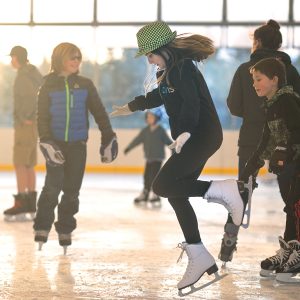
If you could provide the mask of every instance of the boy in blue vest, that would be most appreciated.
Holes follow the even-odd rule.
[[[110,163],[116,158],[118,149],[116,135],[113,131],[107,114],[95,87],[90,79],[78,75],[82,59],[82,55],[78,47],[70,43],[60,43],[53,51],[51,59],[51,71],[46,77],[38,96],[38,130],[40,141],[40,148],[46,160],[46,177],[44,186],[38,201],[38,207],[33,227],[35,231],[35,241],[40,243],[39,249],[46,242],[53,223],[58,234],[59,244],[64,247],[65,254],[67,246],[71,245],[71,233],[76,227],[76,220],[74,216],[79,210],[79,194],[85,169],[88,133],[88,113],[92,113],[101,133],[101,142],[100,155],[103,163]],[[54,210],[57,206],[58,217],[55,223]],[[58,195],[63,192],[60,202],[58,200]]]

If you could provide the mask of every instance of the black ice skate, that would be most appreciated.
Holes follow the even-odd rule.
[[[4,220],[8,222],[22,222],[32,220],[28,218],[27,219],[28,205],[28,201],[27,194],[16,194],[18,195],[13,195],[14,199],[14,204],[12,208],[7,209],[3,212],[4,214]]]
[[[64,255],[68,254],[67,253],[67,247],[71,245],[72,244],[71,233],[68,234],[60,233],[58,234],[59,244],[59,245],[63,247]]]
[[[140,195],[134,199],[134,204],[137,205],[146,205],[149,195],[149,191],[147,189],[143,189]]]
[[[182,259],[183,252],[186,252],[188,257],[188,264],[184,275],[182,279],[177,283],[178,291],[178,296],[182,297],[186,296],[206,287],[219,280],[225,277],[227,274],[220,276],[218,273],[218,268],[213,257],[208,251],[202,243],[194,244],[189,244],[185,242],[178,244],[178,248],[183,249],[179,257],[178,261]],[[215,278],[209,282],[199,287],[195,287],[194,284],[200,280],[200,279],[206,272],[209,275],[214,274]],[[188,288],[188,289],[185,293],[183,290]]]
[[[284,264],[282,266],[278,271],[276,277],[276,281],[286,283],[300,283],[300,242],[296,240],[288,241],[288,245],[290,246],[292,252],[287,262]]]
[[[230,261],[232,260],[234,251],[237,251],[237,236],[239,231],[239,227],[232,223],[229,222],[225,224],[224,229],[224,233],[221,246],[220,252],[218,256],[218,257],[223,263],[222,267],[226,268],[226,262]]]
[[[34,241],[37,242],[38,242],[39,246],[38,249],[40,252],[42,249],[43,244],[47,242],[49,233],[49,231],[43,230],[36,230],[35,233]]]
[[[276,272],[288,261],[290,256],[292,252],[292,250],[289,244],[290,243],[285,242],[282,237],[279,237],[279,239],[280,249],[275,253],[277,254],[266,259],[261,262],[261,267],[260,276],[265,277],[274,277],[276,276]]]
[[[160,208],[161,206],[161,198],[152,191],[151,190],[149,196],[148,201],[149,203],[152,208]]]

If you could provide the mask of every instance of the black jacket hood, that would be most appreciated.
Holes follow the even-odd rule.
[[[250,60],[254,62],[256,62],[262,59],[272,57],[280,58],[281,61],[286,65],[291,65],[291,59],[289,55],[284,52],[281,51],[268,49],[262,48],[263,49],[258,49],[253,52],[250,57]]]

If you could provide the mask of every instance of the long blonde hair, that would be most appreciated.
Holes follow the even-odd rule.
[[[200,62],[206,59],[210,55],[215,52],[215,48],[212,40],[207,37],[201,35],[195,34],[181,34],[168,44],[156,50],[151,52],[155,54],[160,55],[165,59],[167,66],[162,75],[158,78],[157,83],[158,83],[165,79],[167,80],[167,84],[170,85],[169,76],[170,71],[175,67],[179,65],[185,59],[190,59],[194,61]]]

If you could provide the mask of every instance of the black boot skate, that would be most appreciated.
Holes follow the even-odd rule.
[[[146,205],[149,195],[149,190],[145,189],[143,189],[143,190],[139,196],[134,199],[134,204],[139,205]]]
[[[28,213],[29,213],[32,220],[33,220],[36,212],[36,205],[37,193],[36,191],[32,191],[27,194],[28,200]]]
[[[161,198],[152,191],[150,191],[148,202],[149,202],[152,208],[160,208],[161,206]]]
[[[277,271],[276,280],[280,282],[289,283],[300,283],[300,242],[296,240],[288,241],[288,245],[290,246],[292,252],[288,260],[285,264],[283,264],[281,268]]]
[[[222,262],[223,260],[223,265],[221,266],[225,267],[227,262],[232,260],[234,251],[237,251],[237,237],[239,230],[240,227],[232,223],[229,218],[229,221],[225,224],[224,229],[224,233],[221,246],[220,252],[218,256],[218,257]]]
[[[62,246],[64,251],[64,255],[68,254],[67,253],[67,247],[71,245],[72,244],[71,233],[67,234],[63,233],[59,233],[58,236],[60,246]]]
[[[27,195],[22,193],[20,193],[16,195],[13,195],[14,199],[14,206],[4,211],[4,220],[10,222],[21,222],[28,221],[26,214],[28,211],[28,206]]]
[[[45,230],[36,230],[35,233],[34,240],[36,243],[37,241],[39,245],[38,250],[41,251],[42,249],[43,244],[47,242],[49,233],[49,231]]]
[[[274,277],[276,276],[276,272],[288,261],[290,256],[292,252],[292,250],[290,246],[287,242],[284,241],[282,237],[279,237],[279,239],[280,249],[275,253],[277,254],[266,259],[261,262],[261,267],[260,276],[265,277]]]

